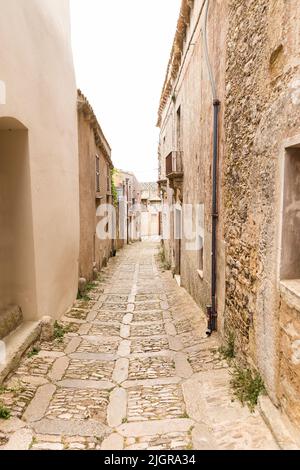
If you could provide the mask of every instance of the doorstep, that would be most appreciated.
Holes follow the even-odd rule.
[[[2,340],[2,345],[0,342],[0,384],[4,381],[8,374],[17,367],[21,358],[25,352],[30,346],[33,342],[37,340],[40,335],[41,329],[41,321],[28,321],[22,323],[19,327],[7,336]],[[1,362],[1,354],[2,356],[5,348],[5,361]]]
[[[258,406],[260,413],[266,424],[271,431],[279,446],[281,450],[300,450],[300,434],[291,423],[286,416],[284,416],[280,410],[273,404],[270,398],[266,395],[260,396]]]
[[[297,310],[297,312],[300,312],[300,279],[296,279],[292,280],[284,280],[280,282],[280,289],[281,295],[283,299],[288,306],[293,309]]]

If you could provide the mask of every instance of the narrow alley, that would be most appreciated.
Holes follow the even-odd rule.
[[[62,332],[52,343],[40,343],[31,348],[18,367],[7,379],[1,391],[1,400],[12,412],[11,420],[1,422],[0,438],[4,449],[63,450],[97,449],[101,450],[138,449],[188,450],[197,449],[278,449],[277,445],[257,410],[254,414],[232,399],[229,383],[230,377],[226,363],[220,359],[216,337],[206,339],[206,320],[190,296],[178,286],[169,272],[163,270],[159,258],[159,244],[144,242],[127,247],[112,259],[89,295],[89,299],[78,300],[70,311],[66,313],[59,324]]]

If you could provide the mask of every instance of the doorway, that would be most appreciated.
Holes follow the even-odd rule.
[[[0,235],[0,316],[5,313],[7,319],[7,311],[14,310],[16,306],[20,309],[25,319],[30,320],[34,319],[37,313],[35,278],[35,266],[33,236],[33,227],[29,155],[28,132],[24,125],[14,118],[0,118],[0,224],[1,228]]]
[[[175,218],[174,225],[175,232],[174,236],[175,240],[175,252],[174,257],[175,267],[174,272],[176,280],[180,286],[181,282],[181,255],[182,233],[182,211],[181,204],[177,203],[175,209],[174,214]]]

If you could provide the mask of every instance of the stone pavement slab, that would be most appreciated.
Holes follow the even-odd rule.
[[[63,325],[67,332],[63,338],[39,344],[39,352],[31,357],[24,356],[20,364],[4,385],[4,391],[0,395],[0,401],[13,411],[13,417],[7,421],[0,420],[1,449],[30,448],[37,450],[89,449],[98,450],[125,450],[258,449],[277,449],[278,445],[258,412],[253,413],[232,400],[229,384],[230,379],[227,365],[219,358],[217,337],[207,338],[205,334],[206,322],[205,316],[186,291],[179,287],[169,272],[160,271],[157,259],[159,248],[157,243],[139,243],[127,247],[113,258],[90,294],[90,300],[76,302],[63,318]]]

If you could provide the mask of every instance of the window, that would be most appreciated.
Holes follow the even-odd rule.
[[[300,144],[286,149],[284,165],[283,209],[282,218],[282,236],[281,265],[280,274],[281,280],[296,280],[300,283]]]
[[[175,233],[174,234],[174,238],[177,240],[181,240],[182,238],[182,222],[183,224],[182,215],[182,209],[180,205],[178,204],[176,204],[174,214],[174,229]]]
[[[177,111],[176,120],[176,126],[177,144],[177,151],[181,151],[182,149],[182,144],[181,119],[181,107],[179,107]]]
[[[118,198],[119,202],[124,196],[124,187],[120,188],[117,188]]]
[[[109,192],[110,194],[111,188],[111,173],[109,165],[107,165],[107,192]]]
[[[96,155],[96,192],[99,193],[100,191],[100,159],[98,155]]]
[[[204,237],[200,236],[198,238],[198,269],[203,272],[203,254],[203,238]]]
[[[197,245],[198,267],[198,273],[200,278],[203,279],[204,277],[204,204],[201,204],[200,206],[199,204],[198,223]]]
[[[0,81],[0,105],[5,105],[6,103],[6,87],[5,83],[1,80]]]

